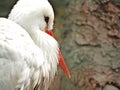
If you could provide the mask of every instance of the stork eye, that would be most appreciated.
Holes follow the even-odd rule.
[[[49,20],[49,17],[45,16],[44,18],[46,23],[48,24]]]

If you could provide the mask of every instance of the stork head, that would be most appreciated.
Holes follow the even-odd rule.
[[[19,0],[12,10],[11,9],[11,13],[10,13],[8,18],[17,23],[23,27],[27,30],[28,30],[28,33],[31,29],[34,30],[39,30],[37,29],[44,31],[45,31],[45,29],[51,30],[53,29],[54,15],[53,9],[49,2],[47,1],[49,0]]]
[[[52,7],[48,1],[49,0],[19,0],[12,10],[11,9],[11,13],[9,15],[8,19],[9,19],[17,23],[23,27],[29,34],[33,34],[33,30],[40,30],[45,32],[54,38],[54,35],[52,31],[54,22],[54,12]],[[62,56],[61,52],[59,50],[59,65],[68,76],[70,77],[70,74],[68,69],[66,65]]]

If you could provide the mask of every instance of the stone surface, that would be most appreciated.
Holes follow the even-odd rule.
[[[64,79],[61,81],[62,85],[60,90],[103,90],[103,87],[107,87],[106,86],[110,79],[112,82],[116,82],[115,85],[120,88],[118,84],[120,79],[116,80],[112,80],[117,76],[113,77],[111,75],[115,76],[116,72],[119,76],[120,74],[118,69],[117,73],[116,71],[115,69],[119,68],[120,62],[120,55],[119,57],[120,50],[119,46],[120,40],[119,35],[120,31],[119,26],[120,26],[118,16],[119,18],[119,14],[115,15],[120,11],[120,8],[112,3],[110,2],[102,5],[100,4],[86,0],[73,0],[75,1],[70,1],[66,11],[67,12],[64,19],[63,29],[62,33],[61,48],[65,57],[65,59],[71,71],[72,77],[69,81],[69,79]],[[109,72],[115,72],[110,75]],[[110,76],[111,77],[107,78],[106,77]],[[115,9],[114,13],[113,9]]]

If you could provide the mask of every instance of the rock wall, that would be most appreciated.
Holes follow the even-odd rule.
[[[62,50],[68,65],[71,71],[72,77],[69,81],[65,76],[61,81],[61,89],[59,90],[119,90],[120,88],[120,54],[120,6],[119,8],[120,3],[115,4],[114,5],[112,1],[108,0],[101,0],[97,2],[93,2],[92,0],[76,0],[72,1],[69,1],[69,4],[66,11],[66,15],[64,16],[64,20],[63,24],[62,33],[61,48]],[[106,1],[104,2],[101,1]]]

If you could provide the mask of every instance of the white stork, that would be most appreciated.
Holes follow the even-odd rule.
[[[65,63],[61,53],[57,42],[54,38],[54,35],[52,31],[53,27],[54,18],[54,14],[53,9],[48,0],[19,0],[15,6],[14,6],[9,15],[8,19],[2,18],[0,18],[0,90],[41,90],[41,88],[47,90],[51,81],[54,77],[57,70],[57,63],[63,69],[66,74],[70,77],[70,73]]]

